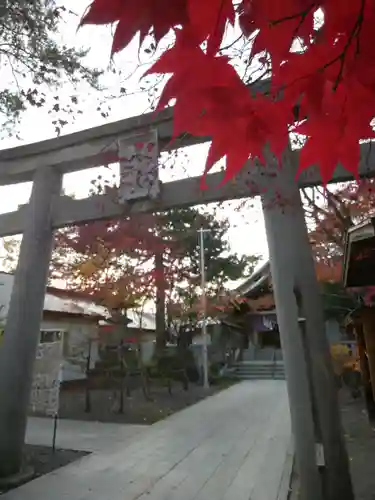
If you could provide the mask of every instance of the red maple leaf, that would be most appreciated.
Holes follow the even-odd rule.
[[[287,58],[293,43],[297,38],[301,41],[308,43],[310,35],[313,30],[314,18],[314,11],[312,2],[301,0],[288,0],[277,3],[273,0],[243,0],[238,8],[239,16],[239,24],[245,36],[253,35],[258,30],[259,30],[251,50],[252,54],[261,53],[265,51],[272,55],[272,63],[274,67],[278,66]]]
[[[350,2],[299,0],[243,0],[235,12],[231,0],[94,0],[82,22],[99,24],[118,22],[114,40],[113,51],[121,50],[139,31],[141,40],[152,31],[158,40],[173,27],[177,34],[174,47],[163,55],[151,71],[172,75],[162,94],[159,107],[168,106],[172,98],[176,100],[174,119],[174,137],[184,132],[213,138],[207,161],[206,172],[222,157],[226,157],[227,163],[226,179],[237,172],[248,157],[262,156],[264,147],[268,144],[277,156],[287,142],[287,131],[295,119],[295,106],[299,109],[298,122],[295,130],[308,138],[300,156],[300,171],[314,163],[318,163],[325,183],[330,179],[338,162],[355,174],[358,169],[360,140],[374,137],[370,124],[375,110],[375,46],[374,41],[375,5],[373,0],[354,0]],[[266,55],[271,64],[271,97],[251,96],[228,59],[214,56],[218,52],[227,26],[235,21],[235,15],[245,36],[257,36],[248,57]],[[205,52],[199,45],[204,41],[208,43]],[[320,7],[324,15],[316,15]]]
[[[116,53],[128,45],[138,32],[140,34],[140,43],[142,43],[145,37],[152,31],[157,43],[173,28],[179,25],[187,23],[187,9],[186,0],[148,0],[94,0],[87,10],[81,21],[81,25],[90,24],[108,24],[117,23],[112,46],[112,53]]]
[[[226,26],[228,22],[233,25],[235,21],[235,11],[233,5],[232,0],[188,0],[188,7],[189,21],[201,41],[207,40],[207,54],[216,54],[220,47],[222,41]]]
[[[226,157],[226,180],[234,176],[239,171],[250,156],[263,158],[263,148],[268,141],[275,155],[280,155],[288,144],[287,123],[292,120],[292,113],[284,106],[275,107],[275,103],[270,99],[259,95],[255,100],[226,57],[216,57],[208,53],[204,53],[197,45],[189,46],[190,35],[183,30],[178,33],[175,46],[164,54],[147,73],[160,72],[173,74],[165,87],[160,99],[160,105],[166,106],[171,99],[176,99],[174,110],[174,138],[185,132],[195,135],[212,136],[212,142],[206,164],[205,173],[221,158]],[[200,78],[195,78],[198,73]]]

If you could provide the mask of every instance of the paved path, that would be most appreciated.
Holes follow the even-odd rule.
[[[248,500],[279,500],[280,485],[285,483],[285,465],[290,463],[290,425],[285,383],[281,381],[250,381],[239,384],[146,429],[125,445],[119,441],[112,449],[95,453],[68,466],[36,480],[3,496],[2,500]]]
[[[120,442],[123,444],[127,443],[141,432],[149,428],[148,426],[136,425],[126,425],[106,423],[78,421],[62,419],[58,421],[56,440],[56,447],[61,448],[86,451],[91,452],[98,452],[110,449]],[[37,445],[52,446],[53,432],[54,423],[52,419],[30,417],[28,421],[26,440],[27,444]]]

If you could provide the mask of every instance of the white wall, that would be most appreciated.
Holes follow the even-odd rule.
[[[9,307],[11,293],[13,284],[14,277],[15,276],[0,272],[0,320],[6,317]]]
[[[156,344],[154,340],[148,340],[141,343],[141,351],[142,361],[144,364],[148,364],[152,359],[155,351]]]
[[[86,319],[72,317],[64,319],[48,320],[43,319],[41,326],[41,330],[64,330],[63,349],[63,354],[64,358],[63,362],[62,377],[63,381],[85,379],[86,362],[89,348],[89,339],[92,339],[91,346],[91,357],[90,368],[94,368],[99,358],[99,353],[97,336],[98,332],[98,324],[94,321],[90,322]]]
[[[62,375],[63,380],[73,380],[85,378],[86,359],[88,354],[89,338],[97,338],[98,326],[96,319],[91,321],[81,318],[67,315],[61,319],[50,320],[42,319],[41,330],[58,330],[67,331],[63,340],[64,350],[64,357]],[[0,272],[0,319],[5,318],[8,312],[14,277],[15,276]],[[98,352],[98,341],[93,341],[91,347],[91,361],[90,368],[93,368],[99,357]]]

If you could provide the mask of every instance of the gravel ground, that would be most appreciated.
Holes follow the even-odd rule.
[[[375,500],[375,429],[371,428],[366,414],[364,402],[362,398],[354,399],[346,392],[342,391],[340,398],[342,418],[350,463],[352,477],[356,500]]]
[[[171,396],[166,387],[153,386],[151,392],[151,401],[146,400],[140,388],[133,390],[130,397],[124,396],[124,412],[119,414],[119,391],[108,389],[95,389],[90,392],[91,404],[91,412],[85,412],[85,391],[81,388],[62,390],[60,397],[60,404],[59,417],[68,419],[133,424],[152,424],[204,399],[229,386],[232,382],[224,381],[219,385],[212,386],[208,391],[200,386],[190,384],[188,391],[184,391],[180,384],[174,383]]]
[[[342,389],[339,393],[339,397],[341,413],[350,464],[353,486],[355,494],[355,500],[375,500],[375,431],[370,424],[366,412],[363,397],[354,400],[347,389]],[[292,490],[288,500],[299,500],[298,490],[299,486],[298,472],[294,471],[291,484]]]

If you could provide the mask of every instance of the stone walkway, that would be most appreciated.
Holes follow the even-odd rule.
[[[248,381],[234,386],[144,430],[129,440],[121,441],[121,431],[117,443],[108,449],[97,452],[76,462],[3,495],[2,500],[257,500],[286,500],[286,495],[291,466],[291,440],[289,414],[285,383],[281,381]]]

